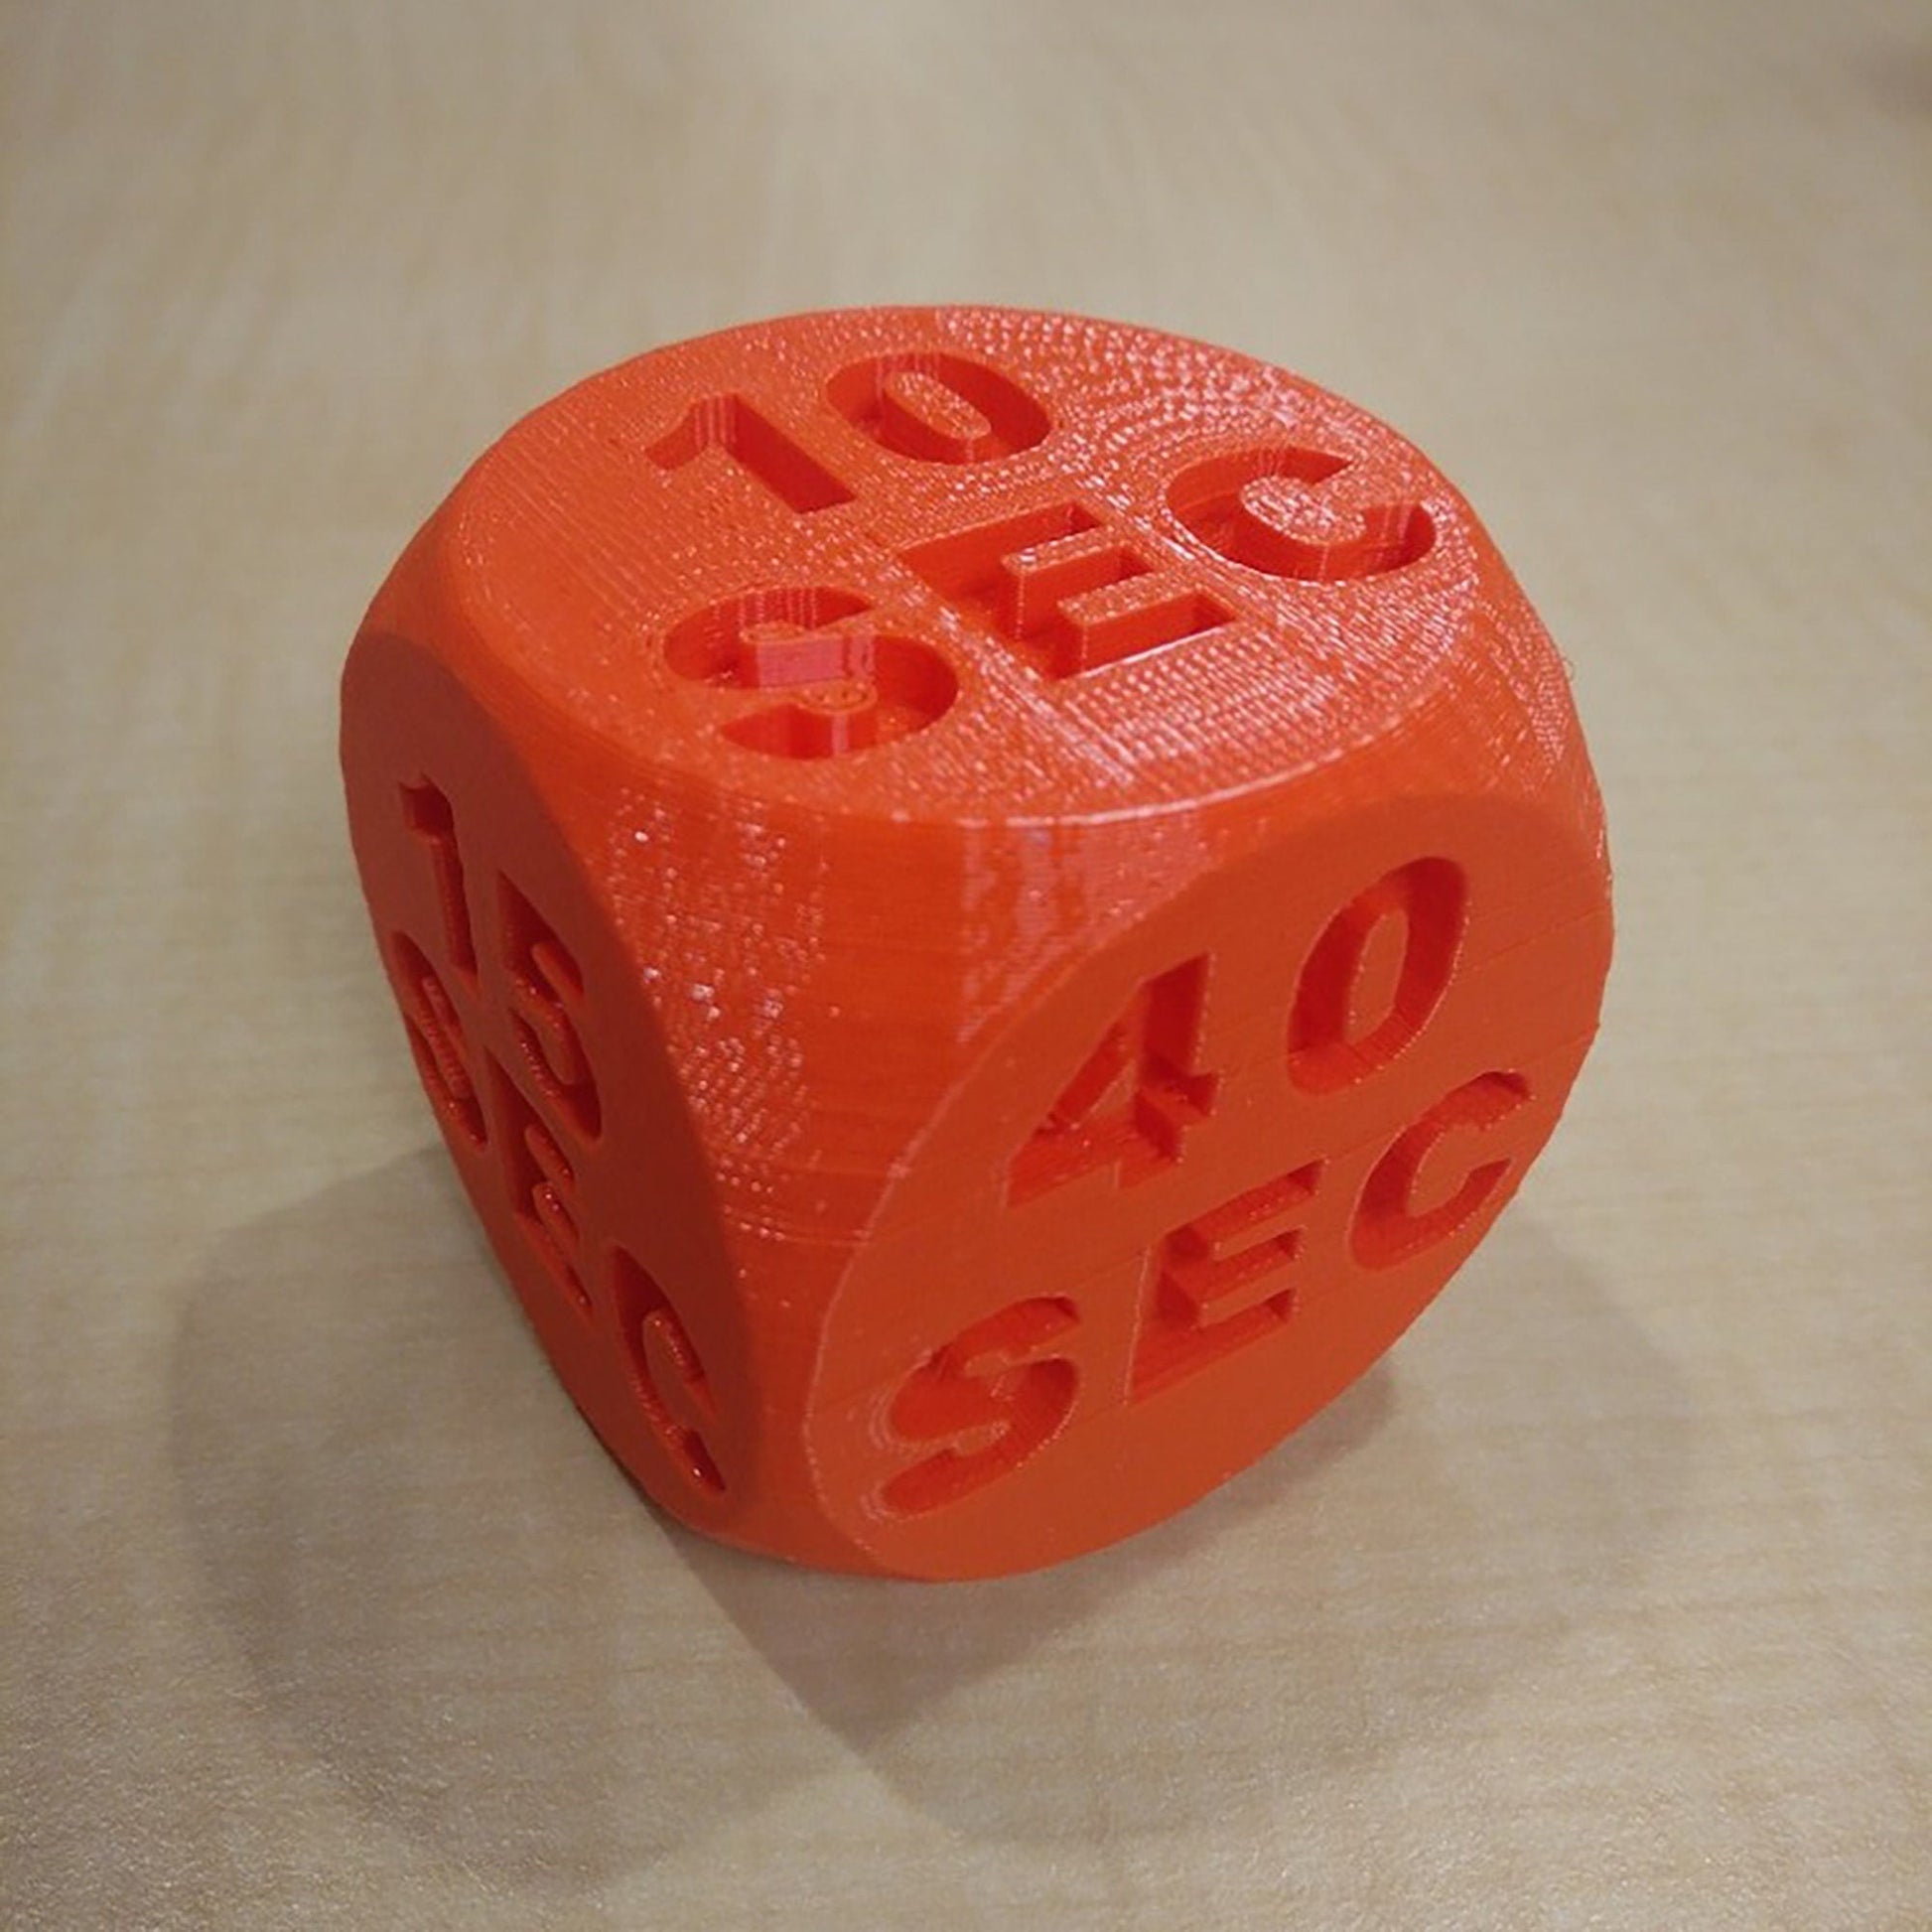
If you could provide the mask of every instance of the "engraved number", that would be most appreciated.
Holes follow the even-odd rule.
[[[1298,985],[1288,1030],[1288,1063],[1292,1081],[1305,1090],[1323,1094],[1353,1084],[1387,1065],[1420,1035],[1449,989],[1466,918],[1466,891],[1461,869],[1444,858],[1423,858],[1392,871],[1349,901],[1327,924],[1308,958]]]
[[[1114,1168],[1122,1184],[1135,1184],[1178,1161],[1186,1133],[1211,1115],[1218,1076],[1193,1069],[1208,971],[1202,956],[1144,984],[1119,1020],[1104,1035],[1011,1165],[1009,1197],[1020,1202],[1101,1168]]]
[[[528,1072],[542,1096],[581,1139],[595,1140],[602,1128],[602,1100],[571,1010],[583,1002],[583,975],[574,957],[509,879],[499,874],[497,884],[502,922],[503,957],[509,980],[509,1007]]]
[[[426,780],[400,786],[404,820],[412,834],[427,847],[435,877],[446,944],[451,963],[474,984],[477,971],[477,959],[462,859],[451,802],[441,789]]]
[[[712,605],[683,620],[665,638],[666,661],[683,678],[723,690],[783,696],[731,716],[721,728],[732,742],[774,757],[817,759],[861,752],[921,731],[945,714],[957,697],[957,679],[943,654],[915,638],[883,631],[867,621],[868,601],[851,593],[817,585],[754,590]]]
[[[984,363],[950,352],[908,351],[871,357],[845,367],[827,383],[826,396],[832,407],[881,445],[899,454],[934,463],[968,465],[997,460],[1036,446],[1050,433],[1051,420],[1037,401],[1010,377]]]
[[[849,488],[740,394],[706,396],[692,403],[680,424],[650,446],[647,454],[662,470],[679,470],[713,448],[722,452],[796,513],[809,513],[853,500]]]

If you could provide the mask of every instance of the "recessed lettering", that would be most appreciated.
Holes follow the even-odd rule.
[[[487,1129],[460,1019],[445,987],[422,949],[404,934],[394,934],[389,945],[394,980],[409,1041],[424,1088],[439,1118],[474,1149],[486,1145]]]
[[[1021,385],[988,363],[945,351],[911,350],[871,357],[846,366],[827,383],[827,400],[851,423],[888,450],[925,462],[964,466],[996,461],[1039,445],[1051,430],[1051,421],[1043,407]]]
[[[1232,621],[1233,612],[1166,567],[1158,566],[1126,534],[1075,499],[983,524],[912,548],[901,559],[936,590],[1048,678],[1068,678],[1202,635]]]
[[[886,1510],[902,1515],[922,1514],[951,1503],[1011,1473],[1051,1440],[1069,1415],[1078,1387],[1078,1368],[1061,1350],[1079,1321],[1074,1304],[1058,1297],[1020,1302],[971,1326],[923,1361],[900,1388],[888,1415],[892,1432],[907,1445],[946,1444],[886,1481],[879,1497]]]
[[[489,1064],[505,1188],[526,1245],[567,1304],[579,1314],[589,1315],[592,1303],[582,1274],[582,1242],[576,1170],[544,1121],[505,1069],[492,1058]]]
[[[477,957],[462,859],[451,801],[440,788],[426,780],[400,786],[403,817],[411,832],[427,849],[435,878],[445,945],[451,964],[473,984],[477,971]]]
[[[1304,966],[1296,990],[1288,1030],[1288,1062],[1295,1085],[1312,1093],[1332,1092],[1365,1079],[1390,1063],[1424,1029],[1445,996],[1454,969],[1466,917],[1466,887],[1461,869],[1444,858],[1424,858],[1394,870],[1351,899],[1326,925]]]
[[[1428,554],[1435,542],[1434,522],[1419,502],[1395,501],[1350,508],[1323,486],[1349,470],[1351,460],[1318,450],[1280,443],[1211,458],[1184,469],[1169,487],[1169,506],[1181,525],[1226,560],[1275,578],[1329,584],[1366,578],[1406,568]]]
[[[925,642],[880,628],[869,620],[869,603],[849,592],[826,586],[778,586],[750,591],[701,609],[677,624],[665,639],[666,662],[683,678],[718,689],[779,700],[745,704],[723,722],[720,729],[731,742],[767,755],[792,759],[825,759],[868,751],[924,731],[947,713],[958,695],[958,679],[943,654]]]
[[[1217,1085],[1216,1075],[1195,1069],[1195,1055],[1205,997],[1208,963],[1202,956],[1146,983],[1076,1070],[1049,1111],[1015,1157],[1010,1173],[1010,1199],[1020,1203],[1101,1169],[1113,1169],[1121,1185],[1137,1184],[1180,1160],[1186,1134],[1210,1116]]]
[[[623,1248],[613,1250],[611,1275],[612,1299],[633,1391],[650,1428],[683,1478],[697,1490],[716,1496],[726,1485],[705,1434],[714,1424],[718,1408],[705,1368],[679,1315],[657,1281]]]
[[[1432,1206],[1426,1203],[1428,1170],[1436,1166],[1440,1148],[1454,1135],[1488,1136],[1528,1104],[1529,1083],[1516,1072],[1494,1071],[1483,1074],[1453,1090],[1399,1136],[1371,1173],[1358,1202],[1351,1243],[1356,1259],[1371,1269],[1395,1266],[1451,1237],[1473,1217],[1500,1184],[1512,1164],[1506,1155],[1470,1167],[1454,1190]]]
[[[678,426],[649,446],[648,455],[662,470],[677,471],[698,460],[708,449],[720,452],[796,513],[806,514],[852,501],[852,491],[835,476],[739,393],[706,396],[692,403]]]
[[[1169,1235],[1154,1255],[1150,1299],[1138,1337],[1133,1374],[1133,1395],[1143,1397],[1275,1332],[1288,1323],[1296,1306],[1295,1267],[1303,1242],[1303,1219],[1320,1178],[1320,1164],[1314,1162],[1237,1195]]]
[[[575,957],[509,878],[499,875],[497,883],[504,964],[507,971],[512,1022],[529,1076],[546,1102],[580,1140],[596,1140],[602,1129],[602,1100],[573,1013],[583,1006],[585,986]]]

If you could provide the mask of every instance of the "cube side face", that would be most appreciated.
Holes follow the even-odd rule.
[[[637,1482],[670,1512],[714,1534],[731,1535],[757,1492],[762,1449],[758,1412],[744,1397],[754,1372],[737,1283],[715,1208],[712,1174],[651,1004],[619,944],[601,895],[532,776],[528,757],[440,650],[372,624],[357,639],[345,674],[342,751],[352,840],[378,945],[421,1080],[459,1175],[540,1341],[579,1408]],[[414,604],[421,630],[465,656],[415,583],[392,585],[391,603]]]
[[[358,863],[419,1070],[466,1185],[562,1380],[606,1443],[654,1499],[708,1534],[808,1563],[930,1578],[993,1575],[1072,1556],[1162,1519],[1254,1458],[1372,1363],[1469,1253],[1550,1132],[1593,1030],[1610,935],[1600,811],[1556,652],[1466,506],[1423,457],[1357,409],[1246,356],[1076,318],[926,309],[797,318],[666,349],[584,384],[520,424],[467,478],[378,598],[345,675],[344,753]]]

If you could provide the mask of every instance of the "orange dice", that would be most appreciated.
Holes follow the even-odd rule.
[[[1471,1251],[1552,1130],[1594,1031],[1611,934],[1601,810],[1558,653],[1469,507],[1422,455],[1364,412],[1285,371],[1203,344],[1076,317],[988,309],[892,309],[794,317],[661,349],[587,381],[525,419],[483,456],[409,546],[370,608],[344,674],[343,758],[355,855],[414,1059],[461,1177],[547,1353],[594,1430],[654,1501],[708,1535],[808,1564],[936,1580],[1052,1563],[1160,1521],[1261,1454],[1376,1360]]]

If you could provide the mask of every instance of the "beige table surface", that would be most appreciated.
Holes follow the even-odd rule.
[[[4,108],[4,1348],[0,1923],[11,1926],[947,1927],[1924,1927],[1932,1924],[1932,1220],[1927,1213],[1932,545],[1932,22],[1922,4],[1104,4],[427,5],[11,0],[0,14]],[[1391,1358],[1294,1442],[1180,1521],[1053,1574],[942,1590],[810,1576],[702,1545],[642,1507],[577,1420],[514,1313],[448,1178],[368,947],[336,793],[333,682],[365,596],[461,466],[514,415],[593,367],[728,321],[842,302],[945,297],[1057,306],[1157,323],[1291,362],[1394,419],[1469,491],[1571,656],[1614,830],[1622,947],[1599,1047],[1552,1151],[1489,1244]]]

